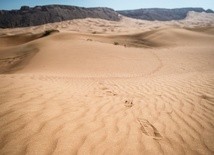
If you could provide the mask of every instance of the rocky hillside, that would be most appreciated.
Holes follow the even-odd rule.
[[[131,10],[117,11],[118,13],[128,17],[139,19],[148,20],[152,21],[155,20],[162,21],[179,20],[186,18],[189,11],[200,12],[214,13],[213,11],[209,9],[210,10],[205,10],[202,8],[188,8],[170,9],[166,9],[153,8],[149,9],[143,9]]]
[[[175,20],[179,20],[183,19],[187,17],[188,12],[192,11],[197,12],[202,12],[213,13],[213,10],[205,10],[202,8],[191,8],[169,9],[160,9],[156,8],[148,9],[128,10],[120,11],[115,11],[109,8],[100,8],[102,7],[94,8],[88,8],[72,6],[60,5],[47,5],[45,6],[39,6],[33,7],[23,6],[18,10],[13,10],[9,11],[5,10],[0,10],[0,28],[7,28],[24,27],[40,25],[48,23],[51,23],[63,21],[75,19],[92,18],[98,18],[112,21],[116,21],[120,20],[119,14],[129,17],[133,18],[154,21],[152,20],[166,21]]]
[[[0,28],[6,28],[23,27],[39,25],[50,23],[58,22],[68,20],[77,19],[81,19],[89,17],[92,18],[98,18],[115,21],[119,20],[119,18],[118,13],[111,9],[107,8],[86,8],[73,6],[57,5],[47,5],[45,6],[37,6],[32,8],[27,6],[23,6],[20,10],[14,10],[8,11],[4,10],[0,10]]]

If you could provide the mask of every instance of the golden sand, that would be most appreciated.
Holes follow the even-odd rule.
[[[177,155],[190,154],[194,155],[199,154],[214,155],[214,45],[214,27],[199,28],[175,26],[175,23],[169,23],[143,22],[124,18],[125,22],[112,22],[96,19],[77,20],[28,28],[10,29],[0,30],[0,139],[0,154],[27,154],[31,155],[62,154],[77,154],[81,155],[94,154],[122,155],[159,154]],[[44,31],[51,28],[61,31],[44,37]],[[185,25],[186,20],[179,23]]]

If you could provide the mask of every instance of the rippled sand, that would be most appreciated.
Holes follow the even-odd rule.
[[[98,154],[116,154],[140,154],[193,154],[205,154],[210,155],[214,154],[214,50],[214,27],[194,28],[182,28],[178,26],[170,26],[162,23],[161,27],[148,27],[144,29],[142,25],[131,20],[129,25],[135,25],[132,29],[127,26],[116,27],[118,23],[110,23],[106,31],[92,32],[102,28],[102,20],[87,19],[80,21],[86,25],[80,28],[80,32],[71,30],[72,26],[64,25],[66,29],[62,28],[47,34],[45,26],[30,28],[7,30],[1,30],[0,45],[0,154],[37,154],[41,155],[50,154]]]

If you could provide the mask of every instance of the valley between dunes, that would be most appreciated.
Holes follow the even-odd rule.
[[[76,154],[82,155],[93,154],[122,155],[159,154],[197,155],[196,154],[210,155],[214,154],[214,49],[214,27],[181,27],[177,25],[164,23],[157,24],[153,22],[146,24],[138,21],[124,18],[125,22],[118,23],[95,19],[74,20],[72,26],[67,22],[27,28],[1,30],[0,37],[0,154],[10,155],[17,154],[41,155],[52,154],[61,154],[65,155]],[[50,28],[55,30],[49,32]]]

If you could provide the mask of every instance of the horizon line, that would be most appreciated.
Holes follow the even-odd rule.
[[[201,8],[205,10],[212,10],[214,11],[213,9],[209,8],[205,9],[204,7],[193,7],[189,6],[188,8],[188,6],[182,7],[146,7],[131,9],[115,9],[110,7],[104,6],[100,6],[88,7],[75,5],[61,4],[53,3],[53,4],[37,5],[23,5],[18,8],[10,9],[0,9],[0,10],[11,11],[15,10],[19,10],[22,8],[20,7],[26,6],[32,8],[33,8],[41,6],[49,6],[53,5],[64,6],[70,6],[84,8],[108,8],[112,9],[116,11],[121,11],[132,10],[147,9],[176,9],[191,8]]]

